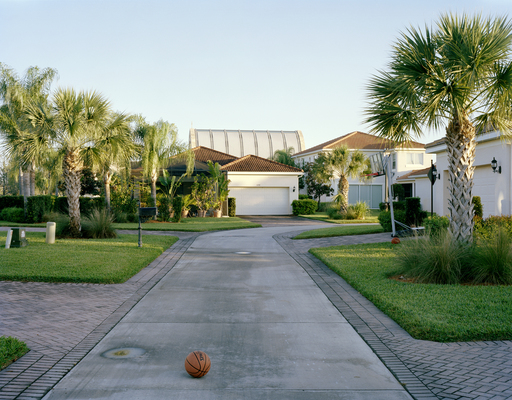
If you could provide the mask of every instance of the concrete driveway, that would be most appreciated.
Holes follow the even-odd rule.
[[[300,265],[295,262],[271,236],[296,229],[296,225],[204,234],[198,237],[175,266],[44,399],[54,399],[240,399],[411,399],[409,395],[331,303]],[[204,378],[194,379],[185,372],[184,359],[192,350],[203,350],[210,356],[213,366]],[[106,351],[129,349],[116,356]]]

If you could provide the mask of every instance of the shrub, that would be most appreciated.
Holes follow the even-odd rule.
[[[52,211],[54,206],[55,197],[50,195],[43,195],[39,196],[34,196],[28,197],[27,202],[27,222],[37,223],[41,222],[44,214]]]
[[[406,224],[411,225],[417,226],[421,226],[424,218],[426,218],[427,214],[426,212],[422,210],[421,199],[417,197],[410,197],[405,199]]]
[[[472,200],[474,215],[476,217],[483,218],[483,205],[482,205],[480,196],[474,196],[473,195]]]
[[[22,196],[0,196],[0,211],[4,209],[5,208],[24,208],[24,197]]]
[[[340,212],[340,207],[336,203],[332,202],[326,206],[326,212],[328,215],[330,219],[342,219],[343,217]]]
[[[389,209],[389,203],[384,202],[380,202],[379,205],[379,210],[382,211],[388,211]]]
[[[478,244],[475,248],[474,254],[472,258],[472,265],[470,273],[470,277],[475,283],[512,284],[512,244],[510,235],[503,226],[495,231],[492,237],[479,240]]]
[[[368,203],[359,201],[354,205],[349,206],[349,210],[353,210],[355,215],[355,219],[365,219],[366,215],[368,214],[369,210]]]
[[[134,213],[128,213],[127,216],[127,222],[136,223],[138,222],[138,214]]]
[[[93,198],[87,197],[79,197],[80,207],[80,212],[85,215],[91,213],[95,209],[100,209],[105,207],[105,201],[104,197],[97,197]],[[54,202],[53,211],[59,212],[65,214],[69,213],[68,206],[67,197],[62,196],[60,197],[54,198]]]
[[[449,226],[449,220],[447,217],[434,215],[434,216],[426,218],[423,223],[426,231],[430,237],[438,235],[447,231]]]
[[[125,223],[129,222],[128,219],[128,214],[125,212],[120,211],[118,210],[112,209],[111,212],[113,219],[116,223]]]
[[[112,225],[114,221],[113,216],[104,208],[100,209],[94,209],[87,215],[82,219],[82,236],[86,238],[93,238],[97,239],[110,238],[116,238],[117,236],[115,229],[113,229]]]
[[[392,232],[391,215],[391,211],[384,211],[379,214],[378,219],[385,232]],[[394,210],[394,215],[395,221],[402,222],[400,223],[405,223],[405,211],[401,210]]]
[[[164,195],[159,195],[158,198],[159,202],[158,209],[158,219],[162,221],[170,221],[171,217],[171,200],[168,196]]]
[[[401,210],[405,211],[406,207],[406,201],[394,201],[393,204],[393,209],[396,210]]]
[[[174,212],[174,216],[173,221],[178,223],[181,221],[181,217],[183,209],[183,200],[182,196],[175,196],[172,201],[172,207]]]
[[[230,197],[229,199],[228,197],[228,213],[229,217],[235,217],[236,215],[236,198],[234,198]]]
[[[472,252],[470,247],[454,239],[449,232],[441,232],[440,234],[429,238],[420,238],[417,236],[411,240],[403,241],[397,250],[397,263],[401,268],[401,272],[407,277],[412,278],[421,283],[452,284],[460,283],[463,275],[466,273],[469,267]]]
[[[329,202],[321,202],[318,206],[317,211],[322,212],[326,212],[328,208],[331,203]]]
[[[0,213],[0,220],[2,220],[10,222],[19,223],[24,222],[25,219],[24,214],[24,210],[23,208],[11,207],[7,207],[9,208],[4,208]]]
[[[310,199],[312,199],[312,197],[305,194],[299,194],[298,196],[299,200]]]
[[[306,199],[302,200],[294,200],[292,203],[293,214],[297,216],[298,215],[309,215],[314,214],[317,208],[317,203],[315,200],[309,199]]]
[[[474,226],[474,234],[476,238],[485,239],[485,238],[489,239],[495,236],[497,230],[503,227],[507,231],[509,235],[512,235],[512,216],[490,216],[486,219],[482,219],[476,218]]]
[[[64,237],[68,237],[70,234],[70,222],[69,215],[62,213],[58,212],[54,212],[50,214],[47,214],[52,222],[56,222],[56,237],[60,238]]]

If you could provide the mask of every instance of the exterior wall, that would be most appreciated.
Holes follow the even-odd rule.
[[[474,164],[475,168],[474,177],[474,183],[472,192],[473,196],[480,196],[482,201],[484,218],[493,215],[512,215],[512,148],[511,144],[503,142],[498,138],[492,138],[488,140],[484,137],[477,144]],[[436,166],[441,176],[441,182],[436,182],[435,189],[438,184],[442,185],[442,190],[435,191],[435,199],[434,210],[442,210],[443,215],[449,216],[448,203],[449,194],[448,189],[448,165],[447,154],[444,149],[433,149],[437,154],[437,159]],[[494,156],[502,169],[502,173],[493,173],[491,166],[491,162]]]
[[[299,195],[298,174],[271,173],[259,172],[258,173],[244,172],[228,172],[228,178],[231,182],[229,184],[229,188],[269,188],[276,187],[287,188],[289,195],[288,200],[289,214],[292,214],[292,209],[291,204],[293,200],[297,200]]]

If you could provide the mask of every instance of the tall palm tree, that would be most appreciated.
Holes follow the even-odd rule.
[[[330,176],[332,178],[339,177],[338,188],[338,195],[341,196],[341,211],[346,213],[348,205],[348,198],[349,186],[348,177],[355,178],[359,176],[366,167],[366,159],[363,153],[359,150],[350,151],[346,145],[343,145],[336,147],[330,152],[323,152],[318,156],[315,164],[324,166],[325,170]],[[317,170],[317,175],[323,173]]]
[[[296,165],[292,157],[293,153],[295,152],[293,147],[288,147],[287,149],[277,150],[274,153],[273,157],[271,157],[272,160],[280,163],[294,167],[296,166]]]
[[[72,89],[60,89],[54,94],[51,108],[45,103],[34,104],[27,109],[27,116],[33,127],[37,129],[38,135],[47,139],[49,147],[54,147],[60,152],[63,158],[63,173],[66,186],[66,193],[69,211],[71,236],[81,237],[81,221],[79,200],[81,185],[80,179],[85,160],[92,150],[103,138],[105,122],[111,114],[109,102],[101,95],[95,92],[76,92]],[[24,138],[20,142],[30,150],[35,151],[36,147],[33,143],[33,136]]]
[[[370,100],[366,120],[372,127],[372,131],[383,137],[391,139],[400,144],[420,137],[424,127],[437,129],[445,125],[446,132],[445,141],[448,153],[450,229],[456,239],[468,242],[472,241],[473,217],[472,193],[476,135],[491,129],[500,131],[505,136],[512,135],[512,24],[508,18],[486,18],[475,16],[446,14],[441,16],[436,28],[432,30],[425,26],[423,31],[411,28],[395,43],[389,68],[372,78],[368,87]]]
[[[143,118],[139,117],[136,126],[135,133],[141,146],[141,153],[140,155],[144,176],[149,178],[151,185],[151,196],[156,207],[156,183],[160,173],[160,169],[167,166],[170,162],[170,158],[186,151],[186,145],[178,140],[178,134],[176,126],[165,121],[161,120],[153,124],[148,124]]]
[[[24,153],[28,150],[21,145],[13,146],[14,141],[33,132],[25,114],[28,106],[33,103],[46,101],[49,95],[50,85],[57,75],[57,71],[51,68],[41,69],[37,67],[30,67],[21,79],[14,70],[0,63],[0,99],[3,103],[0,107],[0,133],[5,134],[7,152],[20,167],[20,181],[21,193],[26,197],[35,194],[35,168],[43,163],[45,156],[41,151],[33,152],[31,157],[27,157]]]

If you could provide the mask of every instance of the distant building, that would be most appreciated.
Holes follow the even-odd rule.
[[[205,129],[197,129],[191,128],[189,132],[189,140],[190,148],[201,146],[232,155],[238,157],[243,157],[249,155],[253,155],[268,159],[272,157],[277,150],[286,150],[293,147],[295,153],[305,150],[305,143],[301,130],[291,131],[235,130]]]

